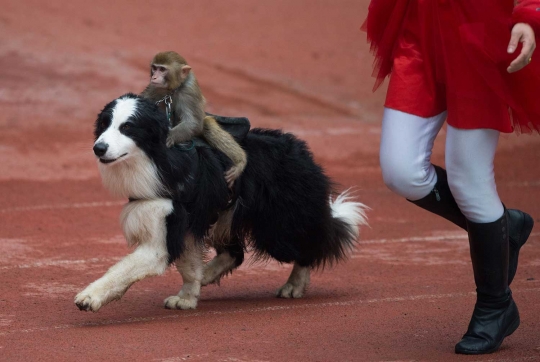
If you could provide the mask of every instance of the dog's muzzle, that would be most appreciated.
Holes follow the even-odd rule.
[[[97,157],[101,157],[105,155],[108,149],[109,145],[103,142],[99,142],[95,144],[93,148],[94,153]]]

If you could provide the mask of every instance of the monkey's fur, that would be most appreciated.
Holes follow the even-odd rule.
[[[175,52],[169,51],[156,54],[151,62],[151,82],[141,94],[141,96],[155,102],[162,100],[165,96],[170,95],[172,99],[171,127],[167,140],[167,147],[192,139],[194,137],[202,137],[214,148],[222,152],[233,161],[233,166],[224,174],[229,187],[233,185],[235,180],[240,176],[246,166],[247,160],[245,152],[229,133],[221,128],[214,118],[205,114],[205,101],[193,71],[184,58]],[[162,102],[158,106],[164,107],[166,103]]]

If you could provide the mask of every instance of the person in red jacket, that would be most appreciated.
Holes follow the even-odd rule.
[[[372,0],[364,26],[375,57],[376,89],[389,74],[390,78],[382,125],[380,161],[384,181],[390,189],[413,203],[454,223],[468,232],[471,257],[477,291],[477,299],[467,332],[455,347],[455,353],[482,354],[496,351],[504,339],[518,328],[521,320],[509,286],[517,270],[519,250],[529,236],[534,222],[530,215],[518,210],[506,209],[497,193],[494,176],[493,162],[500,132],[540,132],[540,60],[534,60],[535,34],[540,34],[540,0],[523,0],[516,4],[511,0]],[[446,170],[430,163],[433,143],[445,120],[447,124],[445,155]]]

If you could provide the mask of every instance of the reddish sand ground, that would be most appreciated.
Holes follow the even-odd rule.
[[[388,191],[381,180],[377,153],[384,88],[372,95],[371,58],[359,27],[366,12],[368,0],[178,1],[73,1],[2,0],[0,6],[0,361],[102,361],[106,360],[169,361],[384,361],[411,360],[440,361],[526,361],[540,359],[540,233],[535,231],[523,251],[513,289],[523,319],[520,329],[505,341],[499,354],[471,357],[455,356],[452,348],[465,331],[475,298],[466,234],[449,223],[423,212]],[[286,279],[291,266],[274,264],[246,264],[218,286],[205,287],[197,311],[170,311],[162,308],[163,299],[179,290],[181,279],[175,271],[135,284],[122,299],[94,314],[80,312],[73,303],[74,295],[129,251],[117,220],[123,201],[111,198],[101,184],[91,149],[94,117],[107,102],[128,91],[140,92],[148,79],[147,65],[153,54],[161,50],[178,50],[191,62],[209,102],[209,110],[218,114],[248,116],[254,126],[282,128],[306,139],[329,174],[345,188],[356,186],[359,199],[370,206],[370,228],[364,228],[359,246],[349,262],[313,276],[311,286],[304,300],[278,300],[272,294]],[[507,206],[525,209],[540,221],[540,137],[503,136],[496,163],[499,192]],[[436,163],[443,163],[443,131],[434,153]]]

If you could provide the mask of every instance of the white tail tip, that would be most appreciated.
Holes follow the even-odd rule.
[[[354,230],[357,238],[359,235],[359,227],[362,225],[369,226],[367,220],[366,211],[370,209],[369,207],[362,203],[354,201],[354,198],[350,194],[350,189],[343,192],[334,200],[330,199],[330,205],[333,217],[338,218],[350,225],[352,230]]]

